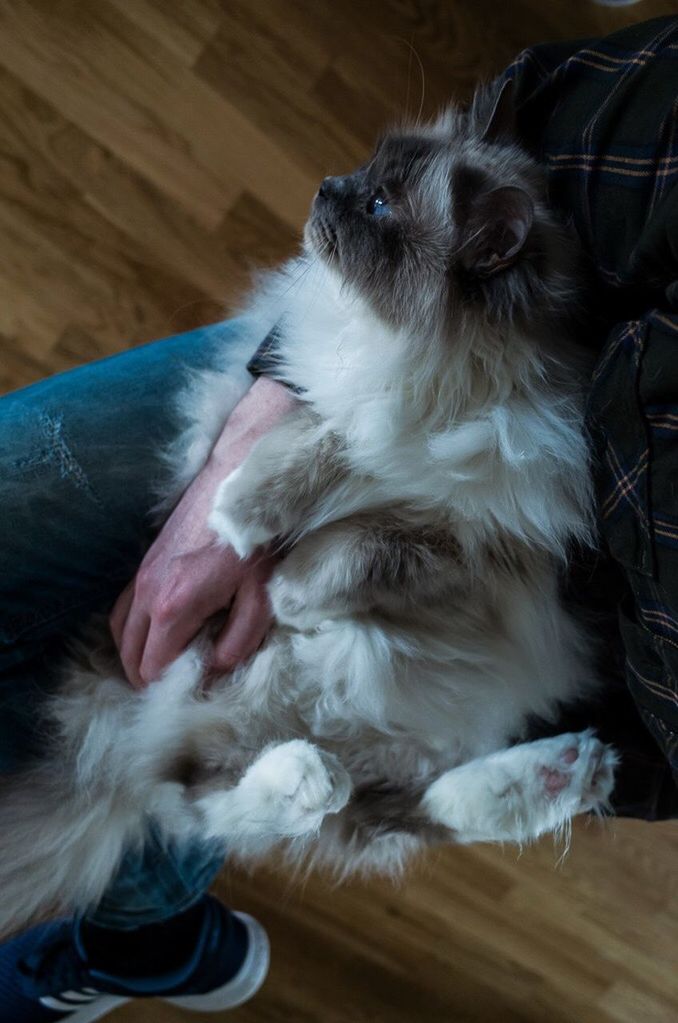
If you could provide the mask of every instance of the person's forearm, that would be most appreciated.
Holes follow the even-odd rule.
[[[223,479],[225,473],[241,463],[257,440],[272,429],[295,403],[295,395],[281,383],[262,376],[257,379],[232,412],[214,446],[203,471],[216,478]]]
[[[181,498],[146,555],[134,579],[118,599],[109,622],[129,681],[138,687],[158,678],[163,668],[179,654],[213,614],[231,607],[226,623],[212,645],[211,666],[224,672],[254,653],[262,641],[272,620],[265,586],[275,559],[264,551],[243,562],[232,549],[216,543],[217,537],[208,522],[216,491],[223,479],[242,463],[258,439],[272,430],[296,401],[292,392],[268,378],[259,378],[233,411],[205,464]]]
[[[217,489],[223,480],[244,461],[252,447],[260,438],[273,429],[295,402],[295,396],[283,385],[266,377],[259,377],[233,410],[225,424],[204,466],[188,487],[165,526],[176,531],[175,542],[195,542],[199,536],[211,533],[207,523]],[[191,513],[186,514],[187,507]]]

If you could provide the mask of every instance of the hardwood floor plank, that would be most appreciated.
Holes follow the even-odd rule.
[[[126,161],[208,227],[213,227],[231,205],[234,179],[239,191],[244,182],[264,201],[280,200],[281,193],[287,197],[280,215],[297,228],[303,223],[316,182],[302,174],[268,139],[187,70],[178,66],[170,76],[166,71],[171,62],[169,54],[102,0],[95,5],[56,3],[52,6],[15,0],[10,8],[0,6],[0,63],[46,99],[57,103],[68,119]],[[77,23],[61,16],[70,7],[77,10]],[[253,164],[251,155],[257,151],[261,158]]]
[[[164,0],[110,0],[112,6],[142,30],[144,34],[157,40],[177,62],[183,65],[191,66],[219,28],[221,22],[222,8],[218,0],[174,0],[170,4]]]
[[[317,88],[327,75],[329,53],[324,53],[322,63],[317,59],[303,60],[307,49],[306,36],[290,37],[288,24],[282,14],[291,8],[285,0],[253,4],[246,0],[231,0],[226,6],[222,26],[195,66],[195,72],[267,133],[317,180],[326,175],[331,166],[352,167],[364,160],[375,138],[375,130],[367,138],[363,118],[355,115],[366,107],[363,102],[344,105],[344,117],[328,116],[323,100],[328,88]],[[377,129],[383,128],[386,121],[382,120]]]

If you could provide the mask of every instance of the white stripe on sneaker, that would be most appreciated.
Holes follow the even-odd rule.
[[[50,1009],[69,1010],[72,1012],[76,1011],[79,1007],[78,1005],[74,1005],[73,1002],[66,1003],[57,998],[49,996],[44,996],[39,999],[40,1004]]]
[[[39,1002],[45,1007],[61,1011],[67,1010],[69,1012],[68,1023],[92,1023],[129,1001],[129,998],[120,996],[100,994],[89,1002],[66,1003],[58,998],[47,996],[40,997]]]

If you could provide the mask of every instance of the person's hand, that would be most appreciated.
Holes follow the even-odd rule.
[[[276,560],[270,555],[259,553],[242,562],[232,548],[216,546],[214,534],[205,524],[211,505],[200,477],[184,496],[145,557],[136,576],[119,597],[110,618],[110,626],[127,676],[132,686],[139,687],[157,678],[164,667],[180,654],[212,615],[231,606],[227,622],[214,642],[208,670],[228,671],[256,651],[268,632],[271,616],[265,586]]]
[[[270,552],[260,551],[242,562],[231,548],[219,546],[207,522],[217,486],[244,458],[257,439],[272,428],[293,403],[294,398],[283,386],[265,379],[258,380],[230,417],[208,463],[183,496],[143,560],[135,578],[118,598],[110,617],[110,628],[130,684],[139,688],[157,678],[165,666],[178,656],[214,614],[229,609],[228,618],[212,645],[210,671],[229,671],[256,651],[270,629],[271,617],[266,585],[277,559]]]

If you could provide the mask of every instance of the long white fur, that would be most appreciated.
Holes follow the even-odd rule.
[[[400,500],[449,523],[464,549],[472,553],[499,530],[549,556],[538,584],[513,577],[495,595],[497,630],[473,601],[437,607],[409,628],[368,616],[341,616],[310,625],[302,617],[277,628],[260,654],[206,696],[200,694],[201,658],[199,646],[185,654],[142,697],[131,693],[120,679],[95,670],[73,671],[52,708],[61,729],[61,750],[77,763],[77,779],[43,785],[44,771],[26,779],[0,807],[0,828],[10,847],[0,863],[0,931],[19,924],[48,904],[91,904],[102,894],[125,846],[143,840],[149,813],[158,819],[168,836],[192,834],[224,837],[233,856],[252,858],[286,836],[293,855],[310,854],[341,872],[366,866],[396,871],[418,843],[414,836],[391,836],[368,851],[342,849],[332,815],[345,804],[352,784],[384,774],[406,785],[440,776],[424,799],[433,819],[459,831],[458,840],[528,840],[607,797],[613,761],[589,735],[567,739],[578,752],[580,773],[568,775],[567,799],[549,801],[539,783],[539,766],[564,771],[561,740],[498,754],[523,731],[528,715],[554,716],[560,702],[586,693],[593,684],[586,636],[559,604],[554,564],[570,540],[591,537],[591,497],[581,408],[573,394],[555,398],[547,384],[548,366],[533,338],[496,339],[506,352],[493,363],[495,378],[482,393],[468,390],[468,367],[480,344],[470,320],[440,374],[431,380],[420,342],[388,327],[322,262],[307,259],[293,262],[261,288],[243,324],[244,341],[225,353],[224,369],[201,375],[181,401],[185,428],[171,454],[175,479],[168,492],[175,496],[199,469],[231,407],[246,388],[245,357],[274,322],[281,326],[281,374],[299,384],[326,428],[343,437],[356,477],[319,504],[299,535],[354,512]],[[188,804],[180,785],[160,780],[159,765],[186,738],[224,723],[264,752],[235,786]],[[603,757],[605,773],[592,789],[593,761]],[[511,798],[492,782],[498,771]],[[34,807],[19,826],[27,802]]]

